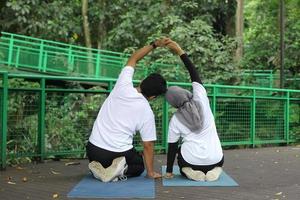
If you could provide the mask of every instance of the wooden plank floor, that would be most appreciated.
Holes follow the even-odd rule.
[[[258,148],[252,149],[224,150],[225,158],[224,169],[231,176],[239,183],[240,187],[163,187],[161,180],[156,180],[156,199],[192,199],[215,200],[261,200],[265,199],[292,200],[300,200],[300,146],[291,146],[287,147]],[[16,167],[9,167],[4,171],[0,171],[0,200],[16,200],[29,199],[33,200],[56,199],[69,199],[66,195],[82,178],[88,172],[87,165],[87,160],[66,160],[56,161],[48,160],[43,163],[35,164],[27,164]],[[166,164],[166,155],[156,155],[155,160],[155,166],[156,170],[160,170],[160,166]],[[64,164],[71,161],[79,162],[81,164],[67,166]],[[25,176],[27,180],[23,180]]]

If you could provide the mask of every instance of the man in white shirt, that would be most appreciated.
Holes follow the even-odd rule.
[[[156,137],[156,131],[154,114],[150,106],[148,101],[166,92],[166,81],[161,75],[154,73],[145,78],[137,88],[134,88],[132,80],[136,64],[142,58],[155,48],[165,46],[167,39],[160,39],[136,51],[130,58],[120,74],[115,86],[103,104],[94,123],[87,147],[87,155],[90,162],[89,167],[94,176],[104,182],[115,181],[129,177],[139,176],[144,170],[144,163],[146,167],[148,177],[153,178],[158,178],[162,175],[154,171],[153,166],[154,152],[153,148]],[[137,153],[133,146],[133,138],[137,131],[139,131],[143,142],[143,148],[144,161],[143,163],[143,157]]]

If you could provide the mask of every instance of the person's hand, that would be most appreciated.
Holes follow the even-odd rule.
[[[149,172],[151,173],[147,173],[147,177],[149,178],[158,179],[156,178],[160,178],[163,176],[159,173],[155,172]]]
[[[167,47],[175,53],[179,55],[182,55],[184,52],[178,44],[174,41],[170,40],[167,45]]]
[[[164,178],[169,179],[173,178],[174,176],[174,174],[173,173],[169,173],[167,172],[164,176]]]
[[[166,38],[162,38],[155,41],[155,45],[158,47],[164,47],[168,45],[171,41],[171,39],[169,38],[164,37]]]

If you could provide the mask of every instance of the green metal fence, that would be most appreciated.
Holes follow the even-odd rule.
[[[101,105],[113,87],[116,80],[108,78],[86,78],[38,75],[29,75],[1,72],[0,76],[1,130],[1,167],[5,167],[11,158],[24,159],[28,157],[35,157],[41,159],[68,155],[82,157],[85,151],[85,145],[94,121]],[[207,91],[215,118],[218,132],[223,146],[234,145],[249,145],[289,143],[299,141],[300,137],[300,90],[293,90],[247,87],[216,85],[206,85]],[[162,97],[150,103],[156,115],[156,120],[158,139],[155,146],[156,150],[164,152],[167,147],[167,137],[168,123],[173,111]],[[169,82],[168,85],[179,85],[186,88],[192,88],[190,83],[181,83]],[[93,84],[94,88],[86,89],[82,88],[78,83],[85,84]],[[139,136],[137,136],[134,143],[137,148],[141,148]],[[53,82],[63,85],[53,87]]]
[[[0,38],[0,64],[3,64],[15,69],[27,70],[42,73],[56,75],[73,76],[96,78],[104,77],[117,78],[121,68],[125,65],[129,55],[124,53],[89,48],[52,41],[21,35],[3,32]],[[273,74],[273,70],[245,70],[240,76],[242,84],[261,87],[275,87],[279,87],[279,78],[278,74]],[[178,64],[168,64],[149,61],[147,57],[138,63],[139,67],[136,68],[135,79],[139,80],[149,74],[148,69],[153,69],[157,68],[174,72],[174,77],[178,77],[181,69]],[[297,84],[299,81],[297,77],[289,77],[286,71],[286,79],[285,81],[290,88],[297,88]]]
[[[56,75],[80,76],[94,78],[105,77],[116,78],[128,60],[129,55],[124,53],[89,48],[58,42],[46,40],[11,33],[1,32],[2,35],[0,39],[0,63],[4,64],[11,67],[24,70],[27,70]],[[146,65],[150,62],[146,58],[139,62],[135,75],[135,79],[140,79],[146,75],[148,72]],[[151,62],[151,65],[161,65],[161,63]],[[174,67],[174,65],[170,65],[164,64],[165,66]]]
[[[240,75],[242,76],[241,78],[245,80],[247,86],[255,86],[273,88],[274,86],[274,78],[273,70],[244,70],[242,74]],[[251,80],[252,79],[254,80]]]

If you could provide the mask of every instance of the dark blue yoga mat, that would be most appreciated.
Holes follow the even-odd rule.
[[[203,187],[216,186],[238,186],[238,183],[233,179],[225,172],[224,173],[224,170],[217,181],[206,182],[208,181],[194,181],[186,178],[180,175],[179,168],[178,166],[174,166],[173,169],[174,178],[170,179],[163,178],[163,186],[199,186]],[[164,175],[166,170],[166,166],[163,166],[162,169],[162,174]]]
[[[146,173],[144,172],[141,176],[137,177],[129,178],[125,181],[111,182],[105,183],[100,181],[96,179],[90,174],[86,175],[68,194],[68,198],[155,198],[155,187],[154,180],[145,177]]]

